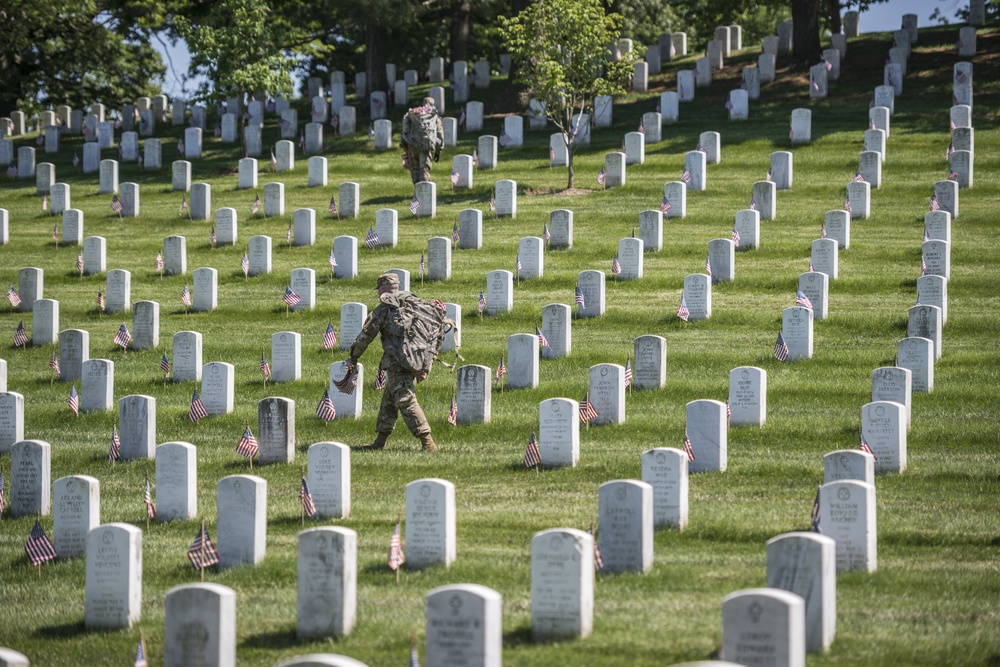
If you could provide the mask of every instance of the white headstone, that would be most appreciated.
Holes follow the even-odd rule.
[[[827,238],[821,238],[813,241],[811,245],[811,265],[815,271],[826,274],[830,280],[837,280],[839,273],[838,267],[839,263],[838,243],[835,239]]]
[[[792,188],[793,178],[793,153],[785,151],[776,151],[771,154],[770,169],[772,176],[771,180],[775,183],[776,190],[787,190]]]
[[[706,152],[698,150],[686,152],[684,156],[684,168],[691,176],[690,181],[686,183],[686,189],[697,191],[703,191],[707,189],[707,171],[706,166],[708,163]]]
[[[695,70],[691,69],[682,69],[677,71],[677,94],[680,102],[692,101],[695,97],[696,84]]]
[[[458,368],[457,373],[457,390],[456,394],[457,408],[457,422],[461,424],[474,423],[489,423],[491,419],[491,379],[490,370],[487,366],[471,365],[465,365]]]
[[[319,517],[345,518],[350,516],[351,504],[351,463],[350,448],[340,442],[317,442],[308,448],[308,479],[310,491]]]
[[[272,239],[268,236],[258,235],[250,238],[248,244],[248,258],[249,266],[248,275],[253,276],[270,273],[272,266]]]
[[[427,665],[474,665],[478,667],[500,667],[502,663],[502,597],[497,591],[477,584],[459,584],[438,587],[427,592],[426,615],[425,661]]]
[[[70,329],[59,332],[59,352],[60,380],[65,382],[80,379],[83,371],[83,363],[89,359],[89,332],[85,330]]]
[[[731,238],[719,238],[708,241],[708,260],[712,270],[711,278],[713,283],[729,282],[735,280],[735,247]]]
[[[729,94],[729,101],[730,105],[729,112],[729,120],[747,120],[749,117],[749,97],[748,90],[740,89],[731,90]]]
[[[146,170],[158,170],[162,168],[162,140],[158,138],[147,138],[143,144],[143,168]]]
[[[33,306],[33,325],[31,337],[31,343],[33,347],[37,347],[57,343],[60,321],[59,312],[59,302],[52,299],[37,299]]]
[[[747,209],[739,210],[735,215],[734,228],[739,234],[739,245],[734,250],[743,251],[760,247],[761,243],[760,234],[760,215],[759,211]]]
[[[859,164],[857,172],[870,185],[872,189],[877,189],[881,188],[882,154],[874,151],[862,151],[859,156]]]
[[[948,300],[948,279],[942,276],[932,275],[925,275],[917,278],[917,292],[920,303],[940,307],[942,314],[942,325],[947,324]],[[37,333],[37,323],[38,317],[36,308],[36,327],[33,333],[33,340]]]
[[[824,535],[832,538],[836,543],[836,568],[838,573],[859,570],[874,572],[877,568],[877,538],[875,486],[866,483],[852,480],[841,480],[825,483],[820,489],[820,525]]]
[[[143,570],[142,532],[137,526],[121,523],[111,523],[92,528],[86,536],[85,626],[88,630],[129,628],[140,619],[141,613]]]
[[[172,347],[173,353],[172,368],[174,382],[193,381],[197,382],[201,380],[202,368],[202,334],[191,331],[182,331],[174,334],[172,338]]]
[[[51,499],[51,445],[47,442],[39,440],[21,440],[11,445],[10,474],[8,498],[10,515],[15,518],[23,516],[46,516],[50,513]]]
[[[839,450],[824,455],[824,484],[835,481],[848,480],[854,480],[874,485],[874,460],[871,454],[857,449]]]
[[[624,142],[625,165],[639,164],[643,164],[645,160],[645,134],[640,132],[630,132],[625,135]],[[552,135],[556,137],[562,135]]]
[[[909,309],[908,318],[907,336],[925,338],[933,341],[935,359],[941,358],[941,349],[942,339],[941,335],[942,325],[941,309],[931,305],[920,305]]]
[[[767,372],[763,369],[751,366],[742,366],[731,370],[729,376],[729,407],[731,411],[730,424],[733,426],[752,425],[761,427],[765,425],[767,414]]]
[[[414,215],[418,218],[431,218],[436,217],[436,206],[437,202],[436,193],[436,183],[429,181],[420,181],[414,185],[414,197],[417,202],[417,209]]]
[[[830,278],[827,273],[819,271],[801,273],[798,282],[798,289],[811,301],[814,321],[825,319],[828,315],[829,293],[829,286]]]
[[[442,236],[428,238],[427,246],[427,276],[428,280],[447,280],[451,278],[451,261],[452,245],[451,238]]]
[[[598,495],[599,532],[598,539],[604,562],[603,573],[635,572],[644,573],[651,571],[654,555],[653,539],[654,527],[653,504],[653,489],[651,485],[643,481],[625,479],[606,482],[600,485]]]
[[[806,650],[806,624],[805,601],[797,594],[774,588],[758,588],[737,591],[724,597],[722,611],[723,621],[721,657],[738,664],[756,664],[761,656],[767,656],[770,663],[787,667],[804,667]]]
[[[760,220],[772,220],[776,218],[776,184],[772,181],[758,181],[753,184],[752,189],[752,198],[751,203],[760,214]]]
[[[883,401],[870,402],[862,407],[862,436],[867,442],[874,453],[876,474],[888,472],[901,473],[905,471],[907,459],[906,441],[907,421],[907,409],[905,405],[892,401]]]
[[[164,443],[157,447],[155,453],[156,517],[159,523],[191,519],[197,516],[197,448],[190,443],[177,441]]]
[[[262,464],[292,462],[295,456],[295,400],[281,397],[270,397],[258,401],[258,430],[259,462]]]
[[[514,277],[512,272],[505,270],[494,270],[487,274],[487,283],[485,292],[486,302],[485,314],[494,315],[509,312],[513,307],[513,285]]]
[[[533,334],[514,334],[507,337],[507,385],[510,389],[533,388],[538,387],[539,355],[539,344],[538,335]]]
[[[340,309],[340,327],[341,331],[340,346],[340,350],[348,350],[360,332],[363,324],[368,314],[367,307],[364,303],[350,302],[342,305]]]
[[[951,180],[936,181],[933,187],[934,191],[933,195],[939,205],[940,209],[950,214],[952,221],[957,220],[959,212],[959,182]]]
[[[398,212],[394,209],[385,208],[376,211],[374,228],[379,240],[379,247],[384,247],[391,248],[396,246],[398,241]]]
[[[688,458],[685,452],[677,449],[664,447],[647,450],[642,456],[642,481],[650,485],[653,492],[653,522],[655,528],[670,527],[682,531],[686,528],[688,520]]]
[[[847,184],[846,189],[847,192],[845,206],[848,201],[851,207],[851,219],[865,219],[870,216],[871,184],[865,181],[852,181]]]
[[[648,85],[650,68],[648,63],[644,62],[636,62],[633,64],[632,83],[631,87],[634,92],[646,92],[648,89]]]
[[[624,367],[617,364],[605,363],[595,365],[590,368],[588,390],[589,400],[599,415],[589,422],[596,425],[605,424],[621,424],[625,422],[625,400]]]
[[[82,475],[59,478],[54,482],[52,494],[53,510],[53,536],[52,541],[59,559],[69,559],[86,555],[86,534],[100,524],[100,484],[96,478]]]
[[[266,517],[268,484],[266,480],[253,475],[230,475],[219,480],[217,486],[217,540],[216,545],[220,560],[218,566],[220,570],[243,564],[256,564],[265,557],[267,525]],[[262,446],[260,454],[265,454]]]
[[[506,217],[517,218],[517,185],[516,181],[504,179],[496,182],[495,187],[495,197],[496,217]]]
[[[22,394],[15,392],[8,392],[6,385],[6,361],[0,364],[0,380],[3,380],[0,384],[0,454],[10,453],[13,444],[24,439],[24,398]]]
[[[172,162],[172,190],[186,192],[190,190],[191,184],[191,162],[184,160],[177,160]]]
[[[337,526],[307,529],[298,534],[297,576],[297,636],[301,639],[347,636],[356,625],[357,600],[357,556],[358,536],[354,530]]]
[[[62,231],[62,243],[73,245],[81,245],[83,240],[84,226],[84,214],[82,210],[69,208],[63,210],[62,215],[63,228]]]
[[[940,276],[946,278],[950,278],[950,270],[951,266],[950,259],[950,243],[942,240],[929,240],[922,243],[922,255],[925,268],[924,274]]]
[[[690,401],[686,406],[686,431],[695,457],[688,466],[690,472],[724,472],[727,467],[728,429],[725,404],[719,401],[707,399]]]
[[[440,349],[445,352],[450,351],[457,351],[461,346],[461,329],[462,309],[461,305],[454,303],[445,303],[446,313],[446,317],[454,321],[456,326],[452,328],[446,333]]]
[[[585,299],[582,307],[577,304],[578,317],[584,318],[589,317],[597,317],[604,314],[606,306],[606,277],[604,271],[586,270],[579,273],[577,285]]]
[[[881,86],[876,86],[874,90],[874,103],[875,107],[883,107],[887,109],[889,116],[894,115],[894,100],[895,96],[894,87],[883,85]]]
[[[770,53],[766,51],[767,40],[776,38],[771,37],[764,37],[765,51],[758,56],[757,64],[760,71],[760,81],[763,83],[770,83],[774,81],[776,69],[776,57],[775,53]]]
[[[119,413],[119,431],[121,447],[121,460],[126,461],[134,459],[155,458],[156,426],[156,400],[153,396],[141,395],[131,395],[121,398],[118,403]]]
[[[79,399],[79,408],[81,412],[102,411],[111,410],[114,406],[114,362],[106,359],[90,359],[84,363],[82,368],[81,389]]]
[[[594,606],[594,537],[583,531],[568,528],[541,531],[533,536],[531,544],[531,620],[533,636],[536,641],[583,638],[589,636],[592,630]]]
[[[227,414],[233,412],[234,398],[235,373],[233,365],[225,362],[211,362],[204,365],[202,372],[202,385],[201,398],[208,414],[212,415]]]
[[[236,664],[236,593],[230,588],[216,583],[196,583],[177,586],[167,591],[164,600],[164,667],[183,667],[194,664],[219,666]]]
[[[579,404],[572,399],[552,398],[541,402],[539,406],[539,451],[542,466],[547,468],[566,467],[575,467],[579,460]]]
[[[357,238],[350,236],[339,236],[334,239],[334,255],[337,262],[337,266],[334,271],[335,277],[351,279],[356,277],[358,273],[358,243]]]
[[[318,156],[312,156],[307,160],[308,174],[308,187],[326,187],[328,180],[328,161],[326,157]]]
[[[934,345],[932,339],[911,337],[900,340],[897,345],[897,366],[908,369],[912,372],[912,388],[913,392],[929,393],[933,392],[934,376]]]
[[[906,408],[905,424],[908,431],[911,422],[912,412],[912,372],[908,369],[896,366],[877,368],[872,373],[872,401],[891,401],[901,404]]]
[[[459,230],[460,234],[459,249],[480,249],[482,246],[483,234],[483,216],[482,211],[475,209],[464,209],[459,212]]]
[[[644,252],[653,252],[660,251],[663,246],[663,214],[661,210],[646,210],[639,213],[639,224],[638,237],[643,243],[643,248]]]
[[[706,274],[688,274],[684,279],[683,298],[689,311],[689,321],[696,321],[710,318],[712,313],[712,287],[711,278]]]
[[[456,527],[455,488],[452,482],[442,479],[429,478],[416,480],[406,485],[406,510],[405,533],[406,563],[408,568],[421,569],[441,564],[446,568],[456,559]]]
[[[185,129],[184,134],[184,158],[188,160],[199,158],[202,156],[202,141],[203,129],[199,127],[190,127]]]
[[[477,132],[482,130],[483,118],[483,102],[471,101],[465,105],[466,115],[465,130],[471,132]]]
[[[193,299],[193,312],[209,312],[215,310],[218,305],[218,270],[210,267],[201,267],[193,271],[193,284],[191,292]]]
[[[105,159],[100,161],[99,190],[100,194],[118,193],[118,161],[110,159]]]

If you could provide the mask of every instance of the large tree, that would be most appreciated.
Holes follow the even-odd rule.
[[[517,79],[532,90],[537,99],[544,102],[546,116],[561,132],[567,145],[568,165],[568,188],[574,188],[573,157],[578,145],[575,140],[580,128],[576,120],[584,113],[592,114],[595,96],[624,93],[636,56],[634,52],[616,60],[610,57],[608,46],[615,43],[621,34],[622,16],[607,13],[599,0],[538,0],[512,18],[501,17],[501,34],[513,60],[518,62]]]
[[[156,94],[165,69],[160,56],[149,45],[146,32],[157,19],[159,3],[149,0],[142,2],[79,0],[4,0],[0,5],[0,115],[8,116],[15,108],[31,112],[61,104],[80,109],[98,101],[114,109],[140,96]]]

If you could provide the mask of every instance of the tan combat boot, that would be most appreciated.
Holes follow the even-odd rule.
[[[427,433],[419,436],[421,442],[422,450],[432,452],[437,451],[437,448],[431,434]]]
[[[386,446],[387,440],[390,434],[386,433],[378,432],[376,437],[374,441],[370,444],[358,447],[356,449],[382,449]]]

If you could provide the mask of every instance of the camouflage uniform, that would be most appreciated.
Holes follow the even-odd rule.
[[[431,430],[423,411],[417,400],[415,389],[416,375],[402,369],[393,357],[385,351],[390,347],[399,344],[399,339],[386,334],[392,310],[400,306],[410,293],[406,291],[396,291],[381,294],[379,304],[364,322],[362,329],[350,349],[350,359],[355,360],[361,357],[376,335],[381,333],[384,352],[378,367],[386,370],[387,377],[377,421],[376,429],[383,446],[385,439],[393,430],[399,413],[401,413],[405,424],[414,436],[426,443],[429,438]],[[394,280],[398,286],[398,278],[393,274],[386,274],[379,278],[379,286]]]
[[[433,99],[425,97],[423,106],[411,109],[405,114],[402,122],[401,139],[400,145],[406,152],[407,161],[410,167],[412,183],[416,184],[421,181],[429,181],[432,159],[439,157],[444,140],[443,125],[440,117],[434,107]],[[433,115],[432,122],[436,128],[432,148],[423,148],[410,144],[407,140],[411,133],[421,125],[421,120]]]

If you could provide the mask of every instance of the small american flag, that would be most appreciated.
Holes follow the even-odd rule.
[[[459,229],[457,223],[453,223],[452,239],[452,243],[458,243],[460,240],[460,234]]]
[[[794,129],[792,128],[790,128],[789,133],[789,139],[790,141],[794,141]]]
[[[413,215],[416,215],[419,210],[420,206],[419,201],[416,195],[414,195],[409,204],[409,209]]]
[[[454,426],[457,424],[457,413],[458,411],[456,398],[454,393],[453,393],[449,410],[448,418],[447,419],[450,424]]]
[[[822,64],[826,67],[825,68],[828,72],[832,70],[833,66],[831,62],[827,61],[825,58],[821,57],[820,62]]]
[[[156,257],[155,264],[155,270],[159,272],[164,270],[164,259],[162,251],[159,251]]]
[[[151,487],[149,478],[147,474],[143,499],[146,509],[146,514],[148,518],[156,518],[156,510],[151,495]]]
[[[185,151],[185,145],[183,140],[179,140],[177,144],[177,149],[179,153],[179,154],[184,155]],[[193,122],[193,117],[192,120]]]
[[[862,431],[859,428],[859,434],[860,442],[859,449],[862,451],[872,455],[874,460],[877,461],[877,458],[874,453],[864,436]]]
[[[604,562],[603,557],[598,540],[594,533],[594,528],[592,523],[588,531],[593,539],[594,549],[594,563],[595,571],[599,572],[604,569]]]
[[[290,244],[292,239],[293,233],[292,225],[291,220],[287,226],[286,233],[286,243]]]
[[[693,177],[692,172],[686,168],[682,172],[681,178],[682,182],[686,183],[690,183]]]
[[[390,541],[387,565],[393,571],[398,570],[405,561],[405,556],[402,549],[400,530],[400,524],[398,521]]]
[[[821,486],[818,486],[811,512],[811,532],[821,533],[820,526],[820,492]]]
[[[312,517],[316,515],[317,511],[304,474],[301,478],[301,486],[299,496],[305,516]]]
[[[213,248],[217,242],[217,237],[215,225],[213,224],[210,234],[210,244]]]
[[[584,293],[578,285],[575,289],[575,302],[577,306],[581,309],[585,309],[585,300]]]
[[[466,118],[466,111],[462,110],[458,119],[458,124],[459,126],[463,127],[465,126]]]
[[[667,196],[664,196],[661,202],[660,209],[663,214],[667,214],[671,210],[672,206]]]
[[[478,153],[476,149],[474,149],[473,156],[472,155],[473,166],[479,167],[478,166],[479,162]]]
[[[585,394],[583,401],[579,405],[579,415],[580,421],[586,423],[598,417],[598,413],[591,402],[589,400],[589,394]]]
[[[741,237],[739,231],[734,227],[731,235],[731,239],[733,243],[735,248],[739,248],[741,243]]]
[[[328,259],[328,263],[333,271],[338,265],[334,252],[334,249],[331,247]]]
[[[951,141],[946,151],[946,159],[950,159],[951,156],[955,149],[954,148],[953,141]],[[44,201],[43,203],[43,211],[44,209]]]
[[[42,205],[42,209],[43,211],[47,211],[49,207],[48,204],[48,199],[47,195],[43,195]],[[53,238],[57,238],[54,230]]]
[[[539,446],[534,430],[532,433],[527,445],[524,455],[524,464],[526,468],[532,468],[540,465],[541,462]]]
[[[923,242],[928,242],[926,241],[930,240],[926,225],[925,226],[923,232]]]
[[[418,268],[418,277],[422,277],[424,274],[426,269],[425,258],[424,254],[422,252]]]
[[[869,118],[869,130],[872,130],[877,129],[873,118]]]
[[[852,213],[853,209],[850,200],[849,193],[845,198],[843,209],[849,213]]]
[[[765,180],[769,182],[773,181],[773,173],[771,168],[768,168]]]
[[[478,305],[478,312],[481,313],[486,309],[486,299],[482,289],[479,294]]]
[[[170,364],[165,352],[162,355],[160,362],[160,369],[164,372],[165,376],[169,375],[170,369]]]
[[[605,185],[607,179],[607,175],[605,170],[602,167],[597,177],[597,182],[601,185]]]
[[[507,134],[505,129],[498,138],[498,142],[501,147],[506,148],[512,142],[512,138]]]
[[[249,267],[249,261],[247,252],[244,252],[241,259],[241,269],[245,277],[248,277]]]
[[[189,411],[189,420],[196,423],[199,419],[209,416],[196,388],[193,393],[191,404]]]
[[[695,457],[692,446],[691,441],[688,434],[687,426],[685,423],[685,428],[683,440],[683,448],[688,457],[688,461],[694,461]]]
[[[55,223],[53,228],[52,237],[53,240],[58,242],[58,223]]]
[[[132,337],[125,323],[122,322],[114,338],[114,343],[122,347],[124,351],[132,340]]]
[[[5,508],[5,500],[4,496],[5,484],[5,480],[1,471],[0,474],[0,515]]]
[[[105,311],[105,302],[104,297],[101,291],[99,290],[96,301],[98,309],[101,311]]]
[[[797,290],[795,300],[795,304],[812,310],[813,306],[810,299],[806,296],[802,290]]]
[[[955,75],[955,79],[957,83],[962,84],[966,83],[968,79],[966,72],[962,70],[958,70]]]
[[[333,348],[337,345],[337,337],[332,322],[329,322],[323,337],[323,347],[325,351]]]
[[[810,259],[809,265],[808,272],[811,273],[815,272],[814,266],[812,260]]]
[[[824,224],[821,225],[821,229],[820,238],[824,239],[828,237],[827,231]]]
[[[79,416],[79,397],[74,384],[71,388],[71,392],[68,400],[68,404],[69,408],[73,411],[74,415]]]
[[[544,348],[549,347],[549,343],[547,339],[538,327],[536,325],[536,335],[538,338],[540,347]]]
[[[192,300],[191,293],[189,289],[188,285],[184,285],[180,299],[184,306],[192,306]]]
[[[707,154],[707,149],[705,149],[703,145],[699,143],[697,145],[695,150]]]
[[[950,120],[949,127],[949,131],[953,132],[956,128],[957,127],[954,121],[955,120]],[[875,128],[870,128],[873,129]]]
[[[261,362],[260,360],[259,369],[262,373],[265,378],[271,378],[271,371],[268,362],[262,351]]]
[[[77,271],[82,274],[84,266],[83,254],[81,250],[77,256],[76,265]]]
[[[188,209],[188,205],[186,201],[186,196],[182,195],[182,201],[179,207],[179,215],[183,214],[184,210]]]
[[[625,366],[624,373],[624,387],[628,388],[631,384],[633,379],[633,371],[630,360],[630,356],[628,356]]]
[[[123,206],[117,194],[113,194],[113,197],[110,206],[111,210],[116,213],[120,214],[123,210]]]
[[[456,186],[459,180],[460,176],[459,172],[457,168],[453,168],[450,175],[450,179],[453,186]]]
[[[114,424],[110,443],[108,460],[111,462],[119,461],[121,458],[121,447],[120,436],[116,424]]]
[[[338,210],[337,205],[335,200],[335,196],[331,196],[331,197],[328,209],[329,213],[334,215],[338,214]]]
[[[748,206],[749,211],[750,210],[755,211],[757,210],[757,205],[756,201],[754,197],[752,197]]]
[[[248,425],[247,425],[236,447],[236,452],[245,457],[251,459],[257,455],[258,451],[258,445],[256,439]]]
[[[261,208],[261,201],[259,195],[257,195],[253,203],[251,213],[253,215],[259,212]]]
[[[959,174],[955,171],[953,170],[949,170],[948,180],[958,182],[959,180]]]
[[[74,153],[74,157],[72,163],[74,168],[78,167],[80,163],[80,159],[77,153]]]
[[[18,169],[16,163],[11,163],[8,167],[6,171],[7,176],[12,178],[16,176],[18,172]]]
[[[54,547],[47,537],[38,519],[36,521],[25,546],[25,550],[33,566],[38,566],[42,563],[55,559],[57,555]]]
[[[345,366],[345,374],[343,378],[333,383],[339,392],[349,395],[352,395],[357,386],[358,368],[355,363],[348,362]]]
[[[379,237],[371,226],[365,238],[365,243],[368,248],[373,249],[379,246]]]
[[[864,182],[865,180],[863,176],[861,174],[859,170],[856,170],[856,172],[853,178],[853,182]]]
[[[779,333],[774,347],[773,354],[776,360],[783,362],[789,359],[789,349],[784,340],[780,331]]]
[[[622,269],[619,259],[616,253],[613,257],[611,268],[611,275],[616,276],[620,274]]]
[[[554,162],[555,158],[555,153],[554,149],[550,146],[549,155],[550,162]]]
[[[522,268],[522,264],[519,255],[520,254],[516,255],[515,272],[518,276]]]
[[[503,356],[501,356],[498,366],[496,370],[494,380],[495,384],[499,384],[503,376],[507,375],[507,370],[505,365]]]
[[[192,544],[187,553],[189,559],[192,565],[195,570],[200,570],[220,562],[220,558],[217,550],[204,524],[199,530]]]
[[[282,300],[290,307],[297,305],[301,301],[301,297],[294,291],[290,287],[286,285],[286,290],[282,296]]]
[[[387,373],[385,369],[380,368],[377,373],[374,382],[373,387],[377,390],[381,390],[385,388],[387,381]]]
[[[491,192],[489,203],[489,208],[491,212],[495,212],[496,210],[496,205],[495,192]]]
[[[940,205],[936,193],[931,196],[930,201],[930,206],[929,204],[930,211],[935,211],[940,210]]]
[[[50,359],[48,363],[48,367],[58,374],[60,371],[58,359],[55,351],[53,351]]]
[[[727,99],[727,100],[724,105],[724,108],[731,111],[734,107],[732,101]]]
[[[712,271],[711,267],[710,256],[706,256],[705,268],[705,272],[708,276],[712,276]]]
[[[927,267],[925,258],[922,254],[921,267],[921,275],[925,275],[927,270]]]
[[[682,297],[677,312],[677,317],[685,322],[689,321],[690,313],[686,303],[685,297],[682,292]]]
[[[23,325],[23,320],[21,320],[13,335],[13,339],[15,347],[26,346],[28,339],[25,329]]]
[[[316,416],[326,422],[334,420],[336,416],[336,411],[329,394],[328,389],[324,389],[324,394],[319,403],[316,409]]]
[[[814,78],[811,83],[812,90],[816,91],[820,91],[820,87],[818,83]]]
[[[551,238],[551,236],[548,226],[547,228],[547,223],[543,223],[543,244],[548,244]]]

